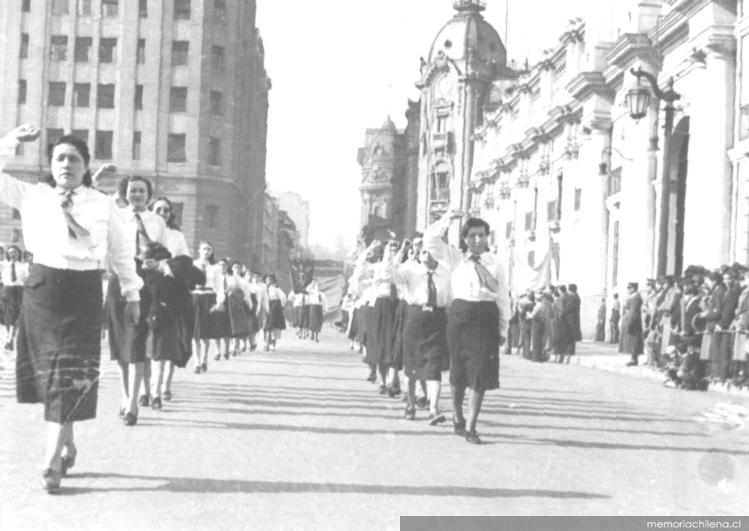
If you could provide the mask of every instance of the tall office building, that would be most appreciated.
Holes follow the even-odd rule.
[[[107,162],[117,165],[117,176],[102,183],[105,188],[113,192],[120,177],[139,174],[152,180],[157,194],[172,199],[189,244],[194,248],[202,239],[210,240],[220,255],[228,254],[257,267],[262,261],[262,235],[269,80],[265,70],[263,42],[255,25],[256,4],[254,0],[8,0],[0,3],[0,50],[6,67],[0,73],[0,129],[4,132],[28,121],[42,128],[42,141],[25,146],[6,167],[6,171],[33,182],[48,172],[47,147],[63,134],[71,133],[87,141],[92,152],[92,170]],[[3,206],[0,212],[0,242],[23,244],[17,214]]]

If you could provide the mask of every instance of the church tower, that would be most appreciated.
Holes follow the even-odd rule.
[[[467,211],[471,203],[469,187],[473,162],[473,131],[482,121],[483,109],[493,81],[501,78],[506,69],[507,56],[505,48],[497,32],[482,16],[485,6],[484,0],[454,0],[455,14],[438,33],[432,45],[427,59],[421,58],[421,79],[416,83],[421,92],[421,113],[419,167],[419,203],[417,207],[417,227],[422,229],[449,208],[461,208]]]

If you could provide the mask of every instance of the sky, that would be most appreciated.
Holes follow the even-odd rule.
[[[361,170],[356,160],[358,148],[363,144],[365,129],[380,127],[389,115],[400,129],[406,126],[405,112],[408,99],[416,100],[420,97],[415,85],[419,75],[419,58],[427,55],[437,32],[454,14],[451,0],[258,0],[257,24],[265,45],[267,70],[273,85],[270,96],[267,171],[268,187],[272,193],[296,191],[311,203],[310,243],[333,248],[341,237],[353,249],[359,227]],[[498,31],[508,50],[508,58],[523,63],[527,57],[532,65],[544,49],[553,47],[571,19],[582,15],[586,5],[597,0],[487,0],[484,16]],[[508,32],[505,36],[505,1],[510,1]]]

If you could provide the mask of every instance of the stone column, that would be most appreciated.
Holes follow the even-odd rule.
[[[695,76],[699,76],[692,85],[693,92],[688,95],[691,110],[689,157],[689,169],[686,194],[684,257],[685,267],[691,264],[700,264],[710,268],[716,268],[730,260],[730,255],[732,167],[727,152],[732,145],[733,131],[733,111],[735,87],[735,66],[733,60],[733,50],[729,42],[723,45],[708,47],[704,70],[695,71]]]

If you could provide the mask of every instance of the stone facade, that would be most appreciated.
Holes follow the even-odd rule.
[[[298,233],[301,246],[307,248],[309,244],[310,208],[310,202],[303,199],[299,194],[292,192],[286,192],[278,195],[280,209],[286,212],[293,222]]]
[[[262,232],[269,80],[264,67],[264,47],[255,23],[256,1],[231,0],[221,3],[197,1],[177,3],[123,1],[107,4],[54,0],[34,0],[26,13],[23,2],[0,2],[0,20],[5,36],[0,42],[5,67],[0,75],[0,130],[4,132],[25,121],[41,125],[42,141],[24,148],[8,166],[9,172],[32,181],[49,172],[45,148],[63,133],[72,133],[87,140],[93,154],[92,169],[109,162],[116,164],[118,176],[102,184],[111,191],[120,177],[137,174],[152,179],[158,195],[165,195],[173,200],[190,247],[194,249],[201,240],[211,240],[220,256],[229,254],[255,267],[262,263]],[[0,206],[0,242],[21,241],[20,222],[9,209]]]

